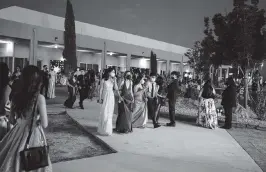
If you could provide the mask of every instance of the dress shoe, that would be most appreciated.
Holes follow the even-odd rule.
[[[155,123],[154,128],[158,128],[162,126],[160,124],[156,124]]]
[[[176,125],[176,123],[167,123],[166,126],[173,127],[177,126]]]
[[[226,129],[231,129],[233,127],[223,126],[219,128]]]

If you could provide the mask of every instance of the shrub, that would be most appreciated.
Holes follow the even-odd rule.
[[[257,94],[256,97],[257,100],[252,100],[256,102],[253,104],[255,104],[254,109],[255,107],[255,112],[257,115],[259,120],[266,120],[266,106],[265,108],[266,103],[266,99],[264,91],[260,91],[255,93]]]

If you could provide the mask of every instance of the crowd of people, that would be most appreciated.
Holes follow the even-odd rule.
[[[82,69],[69,73],[67,82],[68,90],[68,98],[63,105],[71,109],[76,100],[76,96],[79,92],[79,107],[84,110],[83,101],[87,98],[92,98],[94,93],[97,93],[98,103],[101,104],[100,109],[98,128],[98,134],[106,136],[110,136],[114,131],[118,133],[129,133],[133,131],[133,128],[145,128],[149,119],[151,120],[154,128],[159,128],[160,108],[168,105],[169,109],[169,122],[165,126],[172,127],[176,127],[175,118],[176,102],[179,97],[183,96],[182,85],[180,74],[175,71],[171,72],[170,76],[158,75],[155,73],[145,74],[138,72],[130,71],[122,72],[116,72],[114,68],[109,68],[104,70],[101,76],[92,70],[86,71]],[[10,171],[19,172],[28,168],[26,162],[33,161],[24,156],[25,152],[30,152],[32,147],[39,150],[34,152],[42,156],[43,165],[38,164],[37,160],[34,161],[36,166],[33,169],[47,172],[52,170],[49,154],[45,154],[47,145],[45,135],[43,129],[48,126],[48,120],[46,106],[46,98],[55,98],[55,92],[56,74],[52,68],[49,73],[47,66],[43,66],[43,70],[38,69],[38,67],[30,65],[25,67],[22,72],[18,66],[15,72],[11,75],[6,63],[0,62],[0,171]],[[214,101],[216,93],[210,79],[206,79],[203,84],[194,81],[188,82],[185,97],[189,99],[193,97],[192,91],[194,86],[198,85],[197,89],[200,93],[193,99],[198,99],[200,103],[198,113],[197,124],[204,127],[213,129],[218,127],[218,123],[217,114]],[[225,124],[222,128],[228,129],[232,127],[232,114],[237,104],[236,87],[233,77],[228,77],[226,84],[227,86],[222,95],[222,104],[225,114]],[[113,114],[117,112],[118,115],[115,128],[113,126]],[[7,107],[9,101],[9,110]]]
[[[117,110],[118,115],[114,131],[120,133],[129,133],[133,131],[133,128],[145,128],[148,120],[151,118],[154,128],[158,128],[162,125],[159,123],[160,107],[168,104],[169,112],[169,123],[165,124],[168,126],[175,127],[175,117],[176,103],[177,98],[183,95],[181,87],[182,82],[179,73],[175,71],[172,72],[169,79],[167,76],[159,75],[152,73],[148,75],[126,71],[122,76],[120,72],[117,76],[114,68],[109,68],[104,71],[100,84],[99,97],[98,102],[101,104],[99,126],[98,124],[98,133],[102,135],[112,135],[113,131],[112,121],[114,112]],[[218,127],[218,119],[215,104],[216,91],[212,84],[210,79],[206,79],[204,83],[198,82],[198,84],[194,81],[190,81],[187,83],[187,87],[185,95],[186,98],[193,99],[192,88],[196,85],[199,93],[196,98],[199,100],[199,109],[198,113],[197,124],[207,128],[214,129]],[[230,129],[232,126],[232,114],[237,104],[237,99],[236,86],[233,78],[229,77],[226,83],[227,87],[222,94],[222,106],[224,107],[225,117],[225,125],[221,128]]]

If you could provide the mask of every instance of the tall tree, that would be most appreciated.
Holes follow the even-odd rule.
[[[198,76],[201,76],[207,73],[208,73],[209,63],[208,59],[206,60],[207,59],[203,57],[203,52],[202,48],[201,43],[200,41],[196,41],[194,44],[194,47],[188,50],[185,54],[186,57],[188,57],[188,63],[190,66],[195,72]]]
[[[156,73],[157,75],[157,58],[155,52],[154,54],[152,50],[151,52],[150,61],[150,67],[151,73]]]
[[[247,81],[249,70],[253,68],[257,63],[261,63],[265,58],[264,37],[262,31],[263,26],[266,24],[265,11],[260,9],[257,7],[258,1],[255,0],[248,4],[246,0],[234,0],[234,7],[232,11],[225,15],[219,14],[215,14],[212,20],[214,26],[215,40],[214,49],[212,49],[214,54],[212,62],[218,64],[233,64],[237,65],[242,68],[245,74],[245,101],[244,106],[247,107],[247,103],[248,87]]]
[[[68,72],[77,68],[76,46],[76,42],[75,23],[75,18],[72,4],[71,4],[70,0],[67,0],[66,10],[65,19],[65,26],[64,37],[64,45],[63,56],[65,60],[64,64],[65,72]]]

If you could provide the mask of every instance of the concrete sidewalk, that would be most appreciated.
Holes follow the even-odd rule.
[[[241,172],[239,171],[262,172],[258,165],[251,158],[226,131],[221,129],[211,130],[184,123],[177,122],[177,126],[174,128],[162,127],[157,129],[153,129],[151,123],[147,129],[134,129],[133,133],[125,135],[117,134],[107,137],[97,136],[113,148],[119,153],[96,157],[53,164],[53,172],[86,172],[84,171],[101,172],[145,172],[154,171],[159,172],[178,171],[183,172],[198,171],[196,172],[220,171]],[[68,114],[90,132],[97,134],[96,129],[99,113],[100,106],[94,101],[85,101],[85,110],[75,109],[67,110]],[[159,122],[166,123],[167,121],[163,119]],[[116,116],[113,118],[115,123]]]

